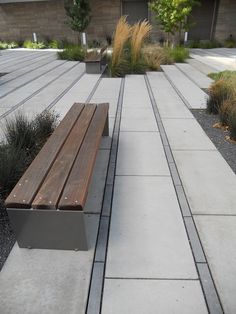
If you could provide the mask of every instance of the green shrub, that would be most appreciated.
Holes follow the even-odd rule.
[[[57,124],[58,116],[46,110],[42,113],[38,115],[34,119],[30,121],[21,113],[17,114],[14,118],[10,120],[6,120],[5,130],[4,131],[7,144],[12,147],[16,150],[22,150],[26,152],[26,154],[34,156],[38,151],[46,140],[54,130]]]
[[[1,145],[0,146],[0,158],[1,162],[0,165],[0,192],[1,198],[3,198],[10,192],[25,170],[29,163],[29,159],[24,150],[18,149],[9,145],[3,144]]]
[[[236,79],[236,71],[231,71],[225,70],[227,71],[224,71],[216,73],[212,73],[208,74],[209,77],[216,81],[216,80],[225,79]]]
[[[210,113],[214,114],[218,114],[220,109],[223,104],[227,99],[231,99],[235,93],[235,85],[233,81],[234,80],[229,80],[219,79],[213,83],[209,89],[209,98],[207,102],[207,112]]]
[[[230,138],[235,141],[236,141],[236,102],[234,102],[234,106],[230,111],[228,120],[228,124],[230,133]]]
[[[27,40],[23,42],[23,46],[24,48],[37,49],[42,49],[46,48],[46,45],[43,41],[39,42],[34,42],[30,40]]]
[[[55,114],[47,110],[36,116],[32,123],[36,140],[36,145],[38,149],[40,149],[47,139],[53,132],[57,125],[58,121],[58,115]]]
[[[83,61],[85,57],[85,50],[80,46],[73,46],[66,48],[63,51],[59,52],[58,53],[58,58],[63,60],[76,61]]]
[[[35,148],[36,140],[36,136],[34,127],[32,122],[27,119],[23,114],[19,113],[13,118],[9,120],[8,119],[6,120],[5,131],[5,137],[7,142],[9,146],[13,147],[16,150],[23,150],[27,152],[32,152]]]
[[[51,40],[50,42],[49,40],[48,46],[47,44],[48,48],[55,49],[62,49],[63,47],[63,45],[61,41],[55,40]]]
[[[173,59],[174,62],[182,63],[186,61],[187,58],[189,58],[189,50],[183,47],[179,46],[180,47],[168,48],[164,48],[167,50],[167,54],[168,52],[170,58]]]
[[[221,43],[217,42],[219,41],[213,40],[214,41],[207,40],[203,41],[197,40],[192,40],[187,43],[187,47],[190,48],[194,48],[207,49],[211,49],[215,48],[222,47]]]
[[[29,121],[23,114],[18,114],[12,119],[6,121],[5,134],[6,142],[0,144],[0,198],[4,198],[14,186],[40,149],[54,130],[57,124],[58,116],[45,110],[43,113],[36,116],[35,119]]]
[[[8,44],[6,42],[0,41],[0,50],[7,49],[8,49]]]
[[[19,46],[16,42],[12,42],[8,43],[4,41],[0,41],[0,50],[4,49],[8,49],[17,48]]]
[[[232,35],[232,34],[225,40],[224,45],[226,48],[235,48],[236,46],[236,41]]]

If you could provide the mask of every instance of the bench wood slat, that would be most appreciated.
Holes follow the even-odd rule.
[[[100,104],[95,112],[94,116],[79,153],[76,159],[70,174],[65,188],[62,194],[61,198],[59,202],[58,208],[64,210],[82,210],[84,206],[88,191],[89,184],[91,179],[93,169],[101,138],[107,121],[109,104]]]
[[[67,137],[71,130],[81,113],[84,107],[84,104],[74,104],[64,118],[45,144],[39,153],[18,182],[6,200],[5,203],[8,208],[30,208],[33,200],[43,181],[55,160],[58,153],[66,140]]]
[[[87,131],[96,109],[96,105],[90,104],[86,105],[81,114],[70,133],[56,159],[53,165],[47,175],[32,204],[32,208],[41,209],[56,209],[61,194],[65,185],[71,169],[82,144]]]

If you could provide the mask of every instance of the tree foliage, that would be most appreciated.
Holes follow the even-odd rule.
[[[201,4],[196,0],[153,0],[149,5],[151,10],[154,12],[157,23],[161,24],[162,28],[166,33],[174,35],[177,31],[179,34],[182,30],[187,31],[189,28],[190,24],[187,18],[189,17],[192,11],[193,6]]]
[[[65,6],[66,13],[69,18],[69,19],[68,23],[72,30],[79,32],[84,32],[85,30],[88,26],[90,22],[91,18],[91,13],[90,15],[91,10],[89,2],[89,0],[73,0],[73,2],[70,0],[66,0],[65,3],[64,8]]]

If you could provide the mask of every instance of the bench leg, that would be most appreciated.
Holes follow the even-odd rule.
[[[102,136],[109,136],[109,119],[108,114],[107,116],[104,128]]]
[[[19,247],[24,248],[47,249],[70,250],[88,250],[86,231],[84,217],[84,213],[81,211],[46,210],[20,209],[8,208],[7,210],[12,225],[16,235],[16,237]]]

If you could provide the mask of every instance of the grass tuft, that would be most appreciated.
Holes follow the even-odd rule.
[[[229,80],[219,79],[212,84],[209,89],[209,98],[207,102],[207,112],[211,114],[218,114],[220,109],[223,104],[227,99],[231,99],[235,94],[235,85],[233,81]]]
[[[112,76],[118,76],[122,75],[126,67],[127,67],[127,63],[124,57],[124,47],[127,42],[129,38],[131,33],[131,29],[129,25],[126,20],[127,18],[126,16],[122,16],[119,20],[117,24],[114,36],[113,45],[113,50],[110,67],[111,75]]]

